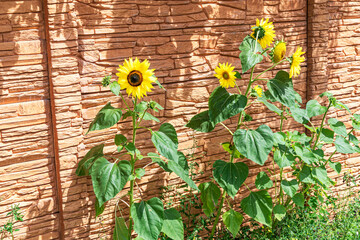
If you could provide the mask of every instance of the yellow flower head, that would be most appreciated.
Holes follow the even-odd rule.
[[[273,63],[277,63],[281,61],[284,57],[286,53],[286,44],[285,42],[281,40],[282,41],[277,41],[274,45],[274,47],[270,55],[271,55],[271,60],[272,58]]]
[[[227,63],[222,64],[220,62],[219,65],[215,70],[216,74],[213,75],[218,78],[221,86],[225,88],[232,87],[234,87],[236,82],[236,78],[235,76],[236,72],[233,72],[234,68],[234,67],[230,66],[232,65]]]
[[[300,56],[306,52],[302,52],[302,47],[298,47],[295,53],[292,55],[291,60],[290,77],[290,78],[298,76],[300,73],[300,68],[301,70],[300,63],[301,63],[305,61],[305,57],[302,57]]]
[[[272,22],[268,23],[269,19],[266,19],[264,22],[263,17],[260,22],[259,19],[256,19],[256,26],[252,26],[253,33],[252,31],[251,36],[252,37],[255,39],[257,39],[263,49],[267,48],[266,47],[271,45],[276,35],[275,34],[274,26]]]
[[[141,62],[136,58],[135,59],[129,58],[129,60],[125,60],[123,66],[119,65],[118,73],[115,74],[118,76],[118,82],[121,88],[122,89],[126,89],[127,94],[130,96],[130,93],[134,97],[139,99],[143,97],[143,96],[147,96],[147,92],[151,92],[152,87],[153,89],[152,83],[156,81],[157,79],[153,74],[154,69],[149,69],[150,64],[147,59]]]
[[[262,97],[263,92],[262,88],[257,85],[254,87],[255,92],[257,93],[259,97]]]

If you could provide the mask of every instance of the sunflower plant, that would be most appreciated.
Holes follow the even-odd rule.
[[[327,92],[320,95],[328,105],[323,106],[316,100],[311,100],[303,104],[301,97],[294,89],[292,79],[300,74],[301,63],[305,60],[301,46],[289,57],[286,57],[286,44],[283,40],[275,41],[275,33],[273,24],[267,20],[256,20],[256,25],[252,27],[252,33],[244,38],[239,47],[242,73],[250,72],[250,74],[245,92],[241,92],[235,80],[241,79],[241,73],[234,70],[236,66],[220,63],[215,70],[215,77],[219,79],[220,85],[212,92],[208,101],[208,110],[201,112],[193,117],[186,126],[200,132],[212,132],[217,125],[226,129],[229,134],[229,140],[222,143],[222,147],[227,156],[214,162],[212,168],[213,177],[211,181],[202,183],[198,186],[201,192],[202,209],[207,216],[216,216],[209,239],[213,239],[220,219],[235,238],[238,233],[245,214],[271,229],[295,206],[302,207],[309,201],[323,201],[327,191],[334,183],[328,176],[328,166],[339,174],[341,170],[341,164],[331,160],[335,153],[347,154],[360,152],[359,141],[355,136],[354,132],[360,129],[360,114],[351,115],[350,109],[331,94]],[[254,107],[254,103],[262,104],[278,115],[279,123],[279,131],[275,132],[264,123],[253,130],[250,125],[252,120],[250,108]],[[348,130],[344,123],[335,118],[325,118],[331,108],[341,109],[349,113],[353,126]],[[260,166],[264,166],[253,181],[256,189],[252,189],[244,182],[248,179],[250,161]],[[290,68],[289,72],[281,70],[271,79],[261,78],[264,73],[287,61]],[[292,119],[304,126],[304,132],[285,130],[283,126],[285,121]],[[254,70],[266,57],[270,58],[272,65],[264,71],[256,75]],[[242,186],[241,192],[247,196],[239,202],[234,200]],[[325,156],[324,149],[332,147],[333,153],[329,156]],[[235,124],[229,125],[227,119],[237,117]],[[227,88],[234,88],[235,94],[228,93]],[[260,83],[266,84],[267,91],[260,87]],[[314,121],[320,117],[321,121]]]
[[[163,109],[156,101],[140,101],[143,97],[154,88],[153,84],[157,83],[163,89],[154,74],[154,69],[149,69],[150,64],[146,59],[142,62],[137,59],[130,58],[120,65],[117,73],[118,81],[111,81],[111,76],[105,77],[102,82],[103,86],[109,86],[111,91],[116,95],[121,97],[124,108],[114,108],[109,101],[99,112],[89,126],[88,133],[93,131],[107,129],[130,118],[132,125],[132,136],[126,136],[118,132],[114,137],[114,144],[117,150],[117,154],[108,155],[104,153],[104,144],[97,145],[90,149],[79,163],[76,172],[77,176],[90,176],[96,198],[95,207],[96,217],[104,212],[105,204],[115,197],[115,227],[112,239],[132,239],[134,232],[138,235],[136,240],[156,240],[161,232],[172,239],[179,240],[183,239],[184,232],[181,215],[173,208],[164,209],[162,201],[157,196],[147,200],[143,199],[139,188],[141,199],[135,199],[134,194],[138,182],[146,173],[146,168],[154,162],[167,172],[174,172],[191,187],[198,190],[196,185],[189,176],[189,169],[187,160],[184,154],[178,150],[178,141],[177,134],[173,126],[168,123],[163,123],[157,131],[142,125],[144,121],[160,122],[152,113]],[[155,153],[149,153],[145,156],[141,154],[136,142],[136,134],[138,129],[147,129],[151,134],[151,140],[159,154]],[[122,211],[118,205],[119,201],[125,202],[128,206],[129,217],[126,219],[117,215],[123,216]],[[126,102],[121,90],[126,90],[127,95],[131,98],[131,105]],[[120,192],[127,184],[130,188],[124,196],[118,196]],[[137,167],[137,163],[146,161],[151,158],[151,162],[142,167]]]

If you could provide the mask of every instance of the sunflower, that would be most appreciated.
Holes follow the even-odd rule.
[[[262,88],[257,85],[254,87],[254,89],[255,91],[259,97],[262,97],[263,92]]]
[[[236,72],[233,72],[234,68],[234,67],[230,66],[232,65],[227,63],[222,64],[220,62],[219,65],[215,70],[216,74],[213,75],[218,78],[221,86],[225,88],[232,87],[234,87],[236,82],[235,80],[236,78],[235,76]]]
[[[298,76],[300,73],[300,63],[304,62],[305,58],[300,56],[306,52],[302,52],[302,47],[298,47],[296,51],[292,56],[290,60],[291,64],[290,73],[290,77],[291,79],[293,75],[294,77]]]
[[[286,43],[282,40],[280,41],[278,41],[275,43],[271,53],[270,52],[271,60],[274,62],[272,63],[277,63],[281,61],[284,57],[286,53]]]
[[[257,39],[263,49],[267,48],[266,47],[271,45],[274,40],[275,36],[274,26],[272,22],[268,23],[269,19],[266,19],[264,22],[263,17],[260,22],[259,19],[256,19],[256,26],[252,26],[253,33],[252,31],[251,36],[252,37],[255,39]]]
[[[147,96],[147,92],[151,92],[152,87],[153,89],[152,83],[158,79],[152,74],[155,69],[149,69],[150,64],[147,59],[141,62],[136,57],[135,60],[129,57],[129,60],[125,60],[123,66],[119,65],[119,69],[117,69],[119,72],[115,74],[119,77],[118,82],[121,88],[122,89],[126,89],[127,94],[130,96],[130,93],[134,97],[139,99],[143,97],[143,96]]]

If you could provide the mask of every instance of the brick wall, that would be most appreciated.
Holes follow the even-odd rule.
[[[180,1],[140,0],[38,0],[20,1],[0,0],[0,166],[0,224],[6,220],[5,215],[11,204],[19,203],[25,215],[25,222],[17,225],[21,231],[17,233],[18,239],[96,239],[102,230],[99,220],[95,221],[93,207],[94,196],[90,179],[76,177],[75,172],[77,163],[89,149],[100,142],[106,142],[105,152],[110,153],[114,152],[112,136],[116,133],[129,134],[131,129],[129,121],[107,130],[85,134],[91,121],[101,107],[110,100],[115,106],[121,106],[120,99],[101,86],[101,79],[106,74],[114,74],[118,65],[131,56],[150,60],[152,68],[156,69],[156,75],[167,91],[156,89],[146,98],[158,101],[166,109],[157,115],[161,122],[170,122],[177,128],[181,150],[193,146],[193,136],[197,137],[199,146],[195,153],[206,152],[206,156],[197,159],[201,169],[205,171],[204,178],[211,174],[208,163],[223,157],[219,144],[227,132],[219,126],[210,134],[196,134],[183,126],[191,117],[205,108],[210,93],[219,83],[213,76],[217,63],[228,61],[240,68],[238,47],[242,38],[248,33],[256,18],[269,17],[274,21],[277,35],[289,43],[288,49],[289,55],[300,45],[307,51],[307,58],[303,65],[300,76],[294,80],[295,89],[306,99],[310,99],[325,90],[330,90],[350,106],[353,112],[359,109],[359,81],[356,77],[360,69],[357,62],[360,52],[359,25],[360,5],[357,1],[313,0],[184,0]],[[176,176],[166,174],[154,165],[142,180],[141,188],[146,198],[159,194],[161,185],[172,185],[180,183]],[[257,125],[265,123],[276,129],[279,123],[277,116],[259,105],[252,113]],[[147,132],[141,132],[137,139],[143,152],[154,150]],[[348,156],[337,156],[337,160],[346,162],[348,168],[357,169],[358,155]],[[109,224],[113,222],[113,208],[108,207],[103,215],[105,230],[110,230]],[[251,162],[247,162],[250,167],[249,183],[251,188],[254,177],[261,169]],[[303,130],[296,122],[286,121],[285,128]],[[278,69],[289,69],[285,63],[266,75],[273,76]],[[245,90],[245,80],[239,80],[240,89]],[[268,61],[258,72],[270,66]],[[145,161],[138,162],[141,167],[149,162]],[[343,117],[344,112],[337,112],[339,118]],[[148,123],[156,128],[161,124]]]

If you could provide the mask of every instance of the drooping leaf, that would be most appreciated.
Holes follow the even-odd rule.
[[[100,144],[102,145],[98,145],[89,150],[82,160],[78,163],[78,167],[76,171],[76,174],[79,176],[87,176],[90,174],[90,170],[96,160],[101,157],[104,156],[103,152],[104,144]]]
[[[268,109],[274,112],[279,115],[281,115],[282,111],[277,107],[273,104],[268,102],[266,98],[264,97],[259,98],[257,99],[264,104]]]
[[[304,207],[305,200],[303,194],[301,193],[296,193],[292,199],[295,204],[300,207]]]
[[[186,171],[190,170],[189,169],[189,167],[188,162],[186,157],[183,152],[178,151],[178,164]]]
[[[148,153],[148,155],[152,160],[152,162],[154,162],[158,164],[161,168],[167,172],[171,173],[172,171],[168,168],[168,164],[164,161],[162,160],[158,154],[154,153]]]
[[[326,128],[322,128],[320,136],[320,141],[322,141],[326,143],[333,143],[334,139],[334,131],[331,130]]]
[[[257,176],[255,181],[255,185],[259,190],[271,188],[273,186],[273,182],[268,176],[265,172],[261,171]]]
[[[215,207],[217,204],[221,194],[219,187],[215,184],[211,182],[204,182],[199,185],[199,188],[201,192],[201,196],[200,197],[203,204],[202,207],[205,214],[209,217],[214,211]]]
[[[272,96],[279,102],[283,104],[288,107],[296,106],[295,105],[295,95],[291,78],[289,78],[289,73],[288,73],[284,71],[279,71],[276,75],[274,79],[269,80],[267,84],[269,90]]]
[[[154,197],[147,201],[142,201],[139,203],[134,203],[131,207],[130,211],[134,221],[134,229],[136,233],[145,240],[157,240],[163,226],[164,220],[164,209],[162,201],[158,198]]]
[[[343,122],[339,121],[338,120],[334,118],[330,118],[328,121],[328,124],[329,122],[331,128],[336,134],[341,135],[345,137],[347,136],[346,126],[345,126]]]
[[[333,162],[329,161],[329,166],[335,171],[339,174],[340,174],[342,166],[341,167],[341,163],[337,162]]]
[[[113,240],[128,240],[129,238],[129,234],[127,226],[126,226],[124,218],[119,217],[115,217],[115,226],[113,236]]]
[[[240,229],[240,227],[243,221],[243,217],[240,213],[235,211],[232,209],[229,210],[222,215],[223,221],[228,230],[230,231],[234,238],[235,238]]]
[[[116,134],[114,139],[115,145],[119,146],[120,145],[124,145],[127,141],[127,139],[124,135],[120,134]]]
[[[163,123],[160,127],[159,131],[162,132],[172,140],[174,144],[178,145],[177,133],[176,132],[175,128],[169,123]]]
[[[172,208],[164,210],[164,220],[161,232],[165,233],[167,236],[174,240],[183,240],[184,238],[184,228],[182,218],[180,214],[176,209]]]
[[[242,155],[258,164],[263,165],[267,159],[270,152],[273,146],[274,141],[273,134],[270,128],[266,125],[261,125],[255,130],[250,130],[238,129],[234,134],[234,142],[237,149]]]
[[[297,191],[299,187],[298,183],[296,179],[294,179],[290,181],[284,180],[282,180],[281,183],[282,188],[286,194],[292,198],[295,194]]]
[[[254,192],[250,192],[249,196],[245,198],[241,201],[241,207],[246,214],[248,215],[252,218],[261,223],[270,227],[271,227],[271,215],[273,206],[272,199],[268,192],[265,190],[261,190],[263,191]]]
[[[352,146],[351,146],[349,141],[343,137],[337,134],[335,142],[336,151],[342,153],[346,154],[353,153],[354,153],[354,150]]]
[[[247,99],[244,95],[234,94],[230,94],[224,87],[218,86],[212,93],[209,99],[209,115],[210,121],[214,124],[216,124],[226,120],[231,117],[239,113],[243,110],[247,103]]]
[[[274,216],[277,220],[281,221],[286,215],[286,209],[283,205],[277,204],[279,205],[276,205],[273,209]]]
[[[258,54],[259,50],[260,52],[262,51],[262,47],[261,46],[255,39],[250,36],[246,36],[243,41],[239,47],[239,49],[241,52],[239,56],[239,57],[241,61],[242,69],[242,73],[244,73],[254,66],[258,63],[259,63],[263,60],[263,56],[260,54]]]
[[[291,106],[290,109],[292,116],[294,119],[296,121],[302,124],[304,124],[308,123],[310,119],[309,118],[306,113],[306,110],[299,107],[300,106],[293,105],[295,106]]]
[[[95,209],[96,217],[97,217],[102,214],[105,208],[105,205],[104,204],[100,206],[99,203],[98,199],[96,197],[95,205]]]
[[[247,165],[241,162],[233,163],[229,162],[225,162],[221,160],[218,160],[214,163],[213,168],[213,175],[217,183],[233,198],[234,198],[240,187],[247,177],[248,175],[248,169]]]
[[[198,188],[194,182],[189,176],[189,175],[188,171],[187,171],[176,162],[174,161],[169,161],[168,164],[168,168],[172,171],[188,184],[190,187],[196,190],[198,190]]]
[[[91,123],[89,127],[89,129],[87,133],[91,131],[100,130],[112,127],[113,126],[119,121],[122,115],[122,113],[121,109],[119,109],[112,107],[110,102],[104,106],[98,113],[94,119]]]
[[[209,116],[209,112],[208,110],[195,115],[186,125],[186,127],[188,127],[194,130],[202,132],[210,132],[215,128],[215,124],[210,120]]]
[[[317,100],[313,99],[313,100],[308,101],[306,105],[306,112],[308,117],[311,118],[317,116],[322,115],[326,112],[327,108],[327,107],[320,105]]]
[[[111,199],[117,195],[121,191],[122,187],[122,180],[121,171],[118,164],[112,163],[102,157],[97,159],[93,165],[91,173],[92,182],[93,184],[94,192],[99,202],[100,207],[107,201]]]
[[[154,145],[161,155],[170,160],[176,161],[177,163],[178,157],[177,148],[177,144],[167,135],[164,132],[160,131],[154,131],[153,133],[152,131],[152,135],[151,139]]]
[[[144,117],[143,115],[143,120],[153,121],[158,122],[160,122],[160,120],[148,112],[145,112]]]

